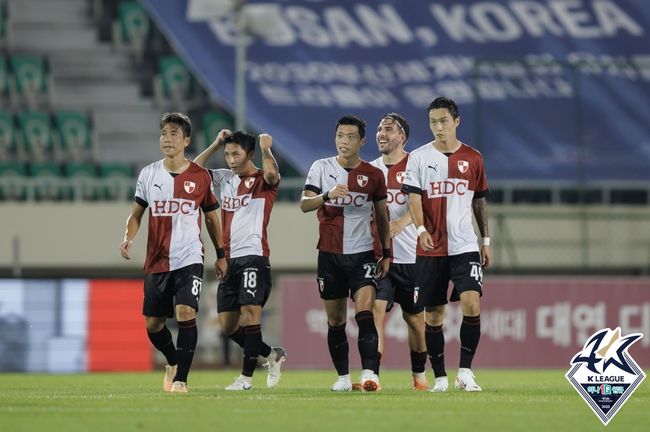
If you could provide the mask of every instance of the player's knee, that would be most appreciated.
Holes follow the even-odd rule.
[[[190,306],[184,305],[176,305],[176,318],[179,322],[191,320],[196,318],[196,310]]]
[[[165,322],[165,320],[158,317],[152,317],[144,316],[145,320],[147,332],[152,333],[156,333],[162,330],[164,326]]]
[[[222,333],[229,336],[236,332],[240,325],[238,319],[227,318],[224,314],[220,314],[218,319],[220,328]]]
[[[428,308],[425,315],[426,323],[432,326],[439,326],[443,324],[445,312],[444,307],[437,306],[429,309]]]
[[[261,323],[261,307],[253,305],[247,305],[241,307],[241,321],[242,325],[256,325]]]
[[[415,314],[407,313],[409,312],[402,311],[402,315],[404,320],[410,328],[416,330],[424,327],[424,314],[423,312]]]

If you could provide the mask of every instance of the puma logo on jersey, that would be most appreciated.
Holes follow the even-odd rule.
[[[335,180],[336,182],[338,178],[338,176],[335,176],[331,174],[329,174],[329,177]]]
[[[438,169],[438,165],[437,164],[434,166],[428,165],[428,168],[433,169],[436,173]]]
[[[246,292],[251,294],[251,296],[255,297],[255,294],[257,290],[246,289]]]
[[[155,187],[159,188],[160,191],[162,191],[162,184],[158,185],[159,184],[154,184],[154,188]]]

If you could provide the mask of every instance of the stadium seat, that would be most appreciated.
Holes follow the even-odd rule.
[[[11,161],[2,161],[0,164],[0,201],[17,200],[24,200],[26,196],[26,183],[25,176],[26,174],[25,165],[22,163]]]
[[[6,62],[4,57],[0,55],[0,108],[8,108],[10,104],[9,103],[9,74]]]
[[[42,106],[49,106],[49,81],[45,61],[40,56],[26,55],[13,55],[10,60],[10,67],[13,79],[15,90],[23,105],[30,109],[36,109]]]
[[[0,2],[0,48],[4,48],[6,46],[7,32],[6,15],[7,17],[6,9],[6,5],[4,2]]]
[[[35,162],[30,165],[30,169],[34,192],[34,198],[37,200],[60,200],[63,196],[63,180],[60,165],[54,162],[46,161],[48,162]]]
[[[102,198],[109,200],[125,200],[133,198],[135,182],[131,166],[121,163],[113,162],[115,163],[104,163],[99,166],[99,173],[103,185]]]
[[[89,161],[94,159],[94,154],[92,134],[89,117],[84,112],[70,111],[60,111],[55,114],[54,120],[61,147],[61,152],[66,160],[74,162]]]
[[[168,105],[174,106],[176,110],[188,111],[194,103],[192,99],[195,97],[195,88],[192,75],[181,59],[175,55],[166,55],[159,58],[159,72],[154,78],[154,96],[157,106],[162,107]]]
[[[76,201],[87,200],[96,200],[99,195],[97,185],[97,171],[95,165],[88,163],[79,162],[81,163],[69,163],[64,166],[65,174],[70,181],[69,186],[66,190],[67,194],[66,195]]]
[[[14,119],[11,113],[4,111],[0,111],[0,161],[13,160],[18,160],[22,159],[21,155],[18,150],[15,125]]]
[[[151,23],[148,15],[146,11],[141,5],[134,1],[121,2],[118,8],[118,19],[113,26],[113,37],[114,43],[117,48],[125,48],[131,52],[137,59],[142,59],[146,43],[151,31]]]
[[[50,116],[46,113],[37,111],[31,112],[23,112],[18,114],[18,118],[20,127],[20,134],[25,148],[26,154],[30,161],[51,161],[57,158],[58,154],[55,150],[52,137],[52,128]]]
[[[221,129],[228,129],[232,130],[234,127],[232,117],[225,113],[213,111],[210,111],[203,114],[201,118],[201,124],[203,132],[203,141],[197,150],[201,151],[211,144]]]

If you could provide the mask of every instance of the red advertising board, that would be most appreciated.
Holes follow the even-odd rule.
[[[629,352],[641,367],[650,367],[650,278],[614,277],[496,277],[486,278],[481,305],[481,321],[482,335],[473,367],[520,368],[565,368],[576,353],[581,350],[588,337],[598,329],[620,327],[623,335],[636,332],[644,333],[644,337],[630,348]],[[332,368],[326,340],[327,325],[314,274],[281,276],[277,281],[283,304],[282,333],[283,342],[291,355],[287,366],[297,368]],[[395,368],[410,368],[406,328],[397,305],[386,317],[385,330],[385,348],[382,359],[382,367]],[[449,303],[444,328],[446,344],[446,362],[449,368],[457,367],[459,355],[459,332],[462,316],[458,303]],[[354,318],[354,305],[350,302],[348,310],[347,332],[350,343],[350,366],[358,369],[360,365],[356,344],[357,327]]]

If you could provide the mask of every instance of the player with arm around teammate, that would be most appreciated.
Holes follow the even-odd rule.
[[[257,365],[258,356],[265,357],[267,369],[267,387],[275,388],[280,380],[282,363],[286,360],[287,354],[283,348],[270,346],[263,341],[261,328],[262,310],[269,297],[272,288],[267,227],[280,182],[280,176],[277,164],[271,151],[272,137],[266,133],[259,136],[259,144],[262,155],[262,170],[253,164],[255,137],[245,132],[222,130],[212,144],[194,160],[200,165],[204,165],[211,156],[223,147],[225,158],[230,169],[210,169],[216,194],[221,202],[225,248],[229,269],[228,276],[220,281],[217,293],[217,306],[219,323],[223,332],[244,349],[244,360],[241,374],[225,390],[251,390],[253,373]]]
[[[481,391],[481,387],[476,383],[471,367],[480,337],[480,298],[482,294],[483,270],[491,264],[491,256],[486,197],[489,193],[482,155],[476,150],[457,139],[456,130],[460,123],[460,115],[456,102],[444,97],[438,97],[428,106],[429,126],[436,139],[412,152],[410,156],[402,191],[409,194],[409,207],[418,235],[418,245],[416,263],[416,281],[426,299],[426,321],[425,338],[435,377],[433,392],[445,392],[448,388],[448,381],[444,363],[444,335],[442,330],[449,283],[454,284],[450,300],[460,302],[463,318],[460,330],[460,363],[455,385],[457,389],[467,391]],[[482,239],[480,248],[472,223],[472,213],[476,220]]]
[[[327,316],[328,324],[328,347],[338,378],[332,387],[332,391],[352,391],[352,384],[349,372],[348,344],[346,330],[348,296],[354,299],[356,312],[355,319],[359,328],[358,339],[358,348],[362,363],[361,384],[365,391],[375,391],[380,388],[379,379],[374,371],[377,366],[378,338],[372,311],[375,296],[376,278],[386,276],[390,265],[390,241],[386,203],[386,188],[383,176],[379,169],[360,159],[359,154],[361,147],[365,142],[365,122],[357,117],[349,115],[339,119],[336,125],[335,138],[337,156],[315,161],[309,171],[302,195],[300,207],[303,212],[317,211],[319,227],[317,283]],[[383,257],[375,264],[371,226],[373,216],[376,222],[383,251]]]
[[[206,170],[185,158],[185,148],[190,144],[192,127],[188,117],[181,113],[164,113],[160,125],[160,147],[164,158],[145,167],[138,176],[134,202],[126,224],[126,233],[120,247],[121,257],[129,260],[133,240],[138,232],[145,209],[149,209],[147,252],[144,268],[145,272],[143,313],[149,339],[156,348],[163,353],[167,361],[163,389],[168,392],[188,393],[187,378],[193,358],[198,336],[196,322],[203,275],[203,247],[200,237],[201,209],[205,217],[206,228],[217,253],[215,267],[218,278],[226,275],[227,265],[222,244],[220,221],[217,213],[218,205],[212,190],[210,175]],[[175,314],[179,327],[178,338],[175,346],[170,332],[164,322]]]

